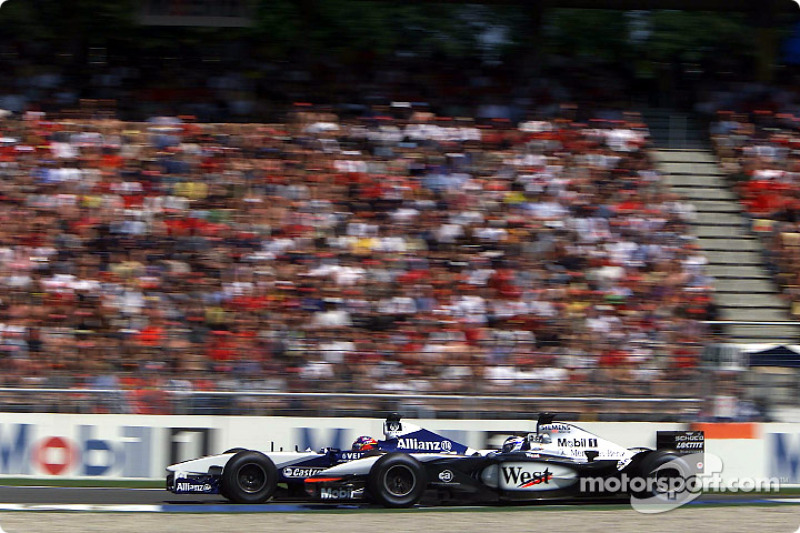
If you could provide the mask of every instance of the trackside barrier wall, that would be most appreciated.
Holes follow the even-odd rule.
[[[359,435],[369,435],[381,438],[382,420],[355,418],[311,418],[277,417],[95,415],[43,414],[0,414],[0,477],[45,479],[161,480],[168,464],[237,447],[265,450],[320,449],[324,447],[348,448]],[[700,429],[706,431],[706,450],[721,457],[724,465],[722,477],[779,478],[782,485],[800,485],[800,424],[671,424],[619,422],[586,422],[579,426],[626,447],[644,446],[655,447],[657,431]],[[524,434],[535,429],[535,421],[503,420],[487,420],[407,419],[412,422],[478,449],[498,447],[506,435],[513,433]]]

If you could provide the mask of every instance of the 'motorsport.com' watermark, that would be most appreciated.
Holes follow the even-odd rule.
[[[721,477],[722,461],[718,456],[706,452],[676,456],[652,455],[652,462],[646,459],[641,462],[639,471],[625,472],[617,477],[589,477],[580,479],[580,490],[584,493],[629,493],[631,497],[631,505],[638,512],[651,514],[665,512],[689,503],[697,498],[704,492],[746,493],[751,492],[776,492],[780,490],[780,481],[776,478],[747,478]]]

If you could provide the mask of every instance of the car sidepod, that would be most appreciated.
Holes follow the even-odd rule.
[[[482,481],[488,485],[494,485],[503,499],[537,499],[557,493],[571,492],[572,487],[578,482],[579,474],[575,464],[552,461],[546,461],[535,458],[526,457],[521,453],[521,457],[503,457],[498,460],[496,466],[485,469],[481,475]]]
[[[616,461],[575,462],[538,456],[526,453],[511,453],[480,457],[468,457],[439,460],[425,463],[429,489],[435,490],[437,499],[458,502],[481,502],[486,503],[508,501],[534,501],[550,499],[574,499],[584,497],[607,496],[601,490],[590,493],[582,491],[581,480],[588,477],[603,479],[620,475]]]
[[[372,466],[386,454],[380,451],[369,452],[359,459],[331,467],[330,469],[305,479],[305,493],[312,500],[323,502],[358,502],[366,500],[365,491],[368,476]]]

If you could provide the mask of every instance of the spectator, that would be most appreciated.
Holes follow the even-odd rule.
[[[498,391],[510,383],[549,394],[581,386],[590,394],[646,394],[655,382],[691,379],[699,348],[709,332],[696,324],[703,316],[678,305],[690,295],[701,297],[709,291],[703,260],[685,233],[692,212],[665,191],[644,150],[647,132],[633,119],[593,122],[591,127],[564,117],[515,128],[508,122],[456,126],[431,112],[346,119],[312,111],[296,111],[294,119],[277,125],[197,124],[174,120],[137,124],[91,119],[81,126],[39,118],[0,123],[10,141],[0,173],[5,213],[0,229],[3,315],[4,379],[7,385],[23,385],[35,369],[47,381],[67,371],[79,381],[94,379],[98,360],[111,375],[135,375],[145,390],[181,378],[181,389],[201,390],[213,386],[247,389],[465,392]],[[36,149],[24,143],[34,133],[42,136]],[[142,409],[163,404],[159,397]],[[599,338],[614,344],[602,350]]]

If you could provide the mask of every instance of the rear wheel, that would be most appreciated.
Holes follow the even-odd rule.
[[[686,483],[693,479],[696,474],[684,458],[675,452],[665,451],[654,451],[643,458],[636,469],[638,476],[647,482],[645,486],[631,491],[631,494],[639,498],[661,497],[674,499],[675,495],[670,493],[676,489],[683,491],[688,488]]]
[[[419,502],[426,488],[425,470],[421,463],[409,455],[402,453],[390,453],[378,459],[369,472],[367,484],[368,493],[373,500],[382,505],[395,508],[409,507]]]
[[[265,502],[271,498],[277,488],[277,470],[272,460],[262,453],[253,451],[240,451],[233,456],[224,467],[220,482],[220,493],[233,502],[246,504],[261,503]]]

